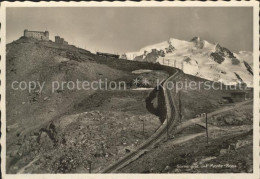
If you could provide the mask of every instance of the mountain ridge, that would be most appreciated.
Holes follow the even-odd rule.
[[[145,47],[136,52],[132,52],[126,53],[126,57],[130,60],[151,62],[154,63],[159,63],[163,65],[172,66],[179,68],[182,68],[185,73],[193,75],[214,81],[222,82],[229,85],[244,83],[251,87],[253,86],[253,56],[252,52],[244,51],[240,51],[239,53],[235,53],[217,43],[213,44],[205,40],[203,40],[198,37],[194,37],[189,41],[188,41],[171,38],[167,41],[165,41],[151,45]]]

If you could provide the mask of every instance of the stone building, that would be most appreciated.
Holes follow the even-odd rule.
[[[47,40],[45,41],[49,40],[49,32],[47,31],[43,32],[39,31],[28,31],[26,28],[24,31],[24,37],[29,37],[34,38],[38,40]]]
[[[60,37],[60,36],[55,36],[55,43],[59,44],[68,45],[68,42],[64,40],[65,39]]]

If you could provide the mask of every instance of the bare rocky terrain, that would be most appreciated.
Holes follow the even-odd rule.
[[[21,38],[7,45],[7,169],[7,173],[80,173],[97,172],[135,149],[141,143],[155,132],[164,120],[164,108],[163,95],[158,91],[150,89],[157,87],[157,78],[162,80],[167,78],[175,72],[174,68],[152,63],[131,61],[97,56],[85,50],[68,45],[59,45],[50,41],[46,42],[25,38]],[[170,133],[172,139],[166,142],[162,140],[155,148],[124,168],[119,171],[129,173],[158,172],[217,172],[212,170],[179,168],[177,166],[185,165],[194,166],[198,163],[202,164],[213,161],[214,164],[234,161],[239,166],[235,169],[220,169],[219,172],[252,172],[252,104],[248,104],[242,108],[232,112],[215,116],[209,120],[209,124],[219,128],[210,130],[209,146],[205,142],[205,135],[197,135],[206,131],[202,128],[194,126],[177,135]],[[219,91],[207,91],[184,89],[176,96],[181,113],[181,118],[179,122],[188,120],[195,117],[198,113],[211,112],[230,104],[224,98],[230,95],[231,90]],[[69,81],[84,80],[91,81],[106,78],[110,81],[126,81],[127,89],[123,91],[115,90],[106,91],[98,90],[57,90],[52,94],[51,87],[51,81]],[[38,87],[31,93],[25,90],[13,90],[11,86],[13,81],[33,81],[46,82],[45,87],[40,94]],[[204,81],[207,80],[182,73],[176,80],[183,81],[187,80]],[[172,144],[178,137],[186,137],[190,135],[195,135],[194,139],[179,145]],[[140,83],[137,87],[133,82],[133,78],[141,81],[145,78],[149,79],[149,84]],[[133,90],[138,87],[149,88],[149,90]],[[147,72],[135,73],[139,70]],[[235,149],[228,148],[235,145]]]
[[[231,173],[253,173],[253,157],[252,153],[253,149],[252,108],[252,103],[239,108],[233,112],[234,115],[231,121],[230,113],[221,115],[213,116],[215,117],[209,119],[209,133],[208,144],[207,141],[205,129],[197,125],[190,126],[177,135],[170,134],[171,138],[167,141],[165,140],[161,142],[154,148],[138,159],[127,166],[118,171],[118,173]],[[239,114],[241,118],[234,117]],[[210,124],[214,121],[214,126]],[[241,113],[248,115],[240,115]],[[216,125],[215,121],[218,121]]]
[[[115,160],[128,151],[133,150],[136,145],[153,133],[160,124],[160,120],[146,109],[146,98],[151,90],[132,90],[138,87],[155,87],[158,79],[162,80],[168,77],[172,69],[160,65],[129,61],[96,56],[87,51],[73,46],[59,45],[52,42],[46,42],[22,37],[22,38],[7,45],[7,150],[7,167],[8,173],[26,172],[33,173],[52,173],[85,172],[89,172],[88,164],[82,164],[81,160],[88,161],[93,160],[92,168],[97,169]],[[109,81],[125,81],[127,89],[122,91],[82,90],[57,90],[52,94],[51,81],[92,81],[105,78]],[[12,81],[38,81],[45,84],[43,91],[39,94],[39,88],[34,89],[30,94],[27,90],[13,90]],[[135,70],[150,69],[148,73],[131,73]],[[149,85],[142,85],[142,78],[149,78]],[[136,86],[132,83],[135,78],[140,79],[140,85]],[[145,133],[143,137],[142,121],[142,119],[145,123]],[[72,163],[65,158],[74,158]],[[74,152],[79,149],[84,152]],[[22,168],[28,164],[26,170]],[[104,146],[109,149],[105,151]],[[33,159],[37,159],[32,164]]]

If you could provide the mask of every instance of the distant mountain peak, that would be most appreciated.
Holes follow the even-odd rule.
[[[200,37],[196,36],[194,37],[189,41],[194,42],[200,41]]]
[[[215,81],[219,81],[221,78],[221,81],[227,84],[231,82],[234,83],[238,83],[242,80],[246,83],[248,82],[252,84],[253,79],[252,72],[252,65],[253,63],[252,52],[241,52],[237,54],[232,52],[228,49],[222,46],[218,43],[211,43],[196,36],[189,41],[182,40],[171,38],[163,42],[147,46],[143,48],[139,51],[135,52],[126,53],[128,59],[140,61],[145,61],[149,62],[158,63],[165,65],[173,66],[178,68],[183,67],[183,70],[185,73]],[[239,71],[239,77],[233,72],[236,72]]]

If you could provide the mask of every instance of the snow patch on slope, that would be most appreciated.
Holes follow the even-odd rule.
[[[202,40],[198,37],[194,37],[191,41],[187,41],[171,38],[167,41],[147,46],[141,49],[137,52],[126,53],[128,59],[132,60],[141,55],[145,62],[147,54],[151,53],[153,49],[160,51],[161,49],[164,53],[164,55],[159,55],[154,62],[155,64],[157,62],[163,65],[171,66],[182,69],[185,73],[189,74],[210,80],[222,82],[226,84],[235,84],[240,83],[241,80],[235,75],[235,73],[239,75],[241,79],[251,87],[253,86],[253,76],[250,72],[250,67],[253,68],[253,56],[252,52],[242,51],[236,54],[231,52],[226,48],[222,47],[218,44],[212,44],[205,40]],[[170,52],[166,52],[168,47],[173,46],[174,50]],[[244,61],[245,62],[249,65],[245,65]],[[216,56],[212,56],[213,53]]]

